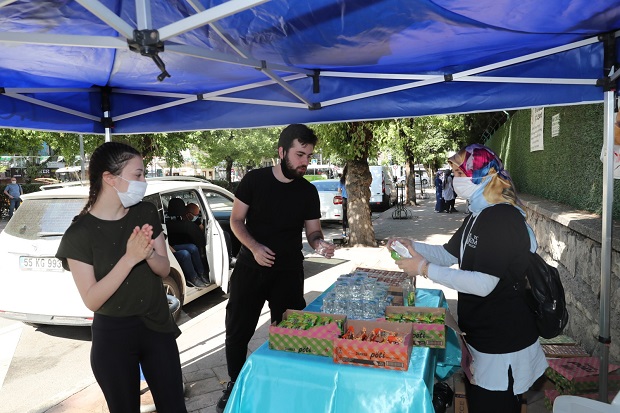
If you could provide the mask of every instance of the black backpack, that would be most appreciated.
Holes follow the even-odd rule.
[[[561,334],[568,321],[568,313],[566,307],[565,295],[558,270],[554,267],[546,263],[545,260],[536,253],[530,253],[530,264],[526,272],[525,300],[530,309],[532,310],[535,316],[540,336],[547,339],[555,337]]]

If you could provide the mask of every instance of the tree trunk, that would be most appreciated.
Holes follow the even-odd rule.
[[[350,246],[376,246],[375,234],[371,219],[370,202],[370,187],[372,179],[367,160],[361,160],[347,161],[348,170],[346,178],[346,186],[348,198],[348,222],[350,230],[349,242]]]
[[[407,203],[411,205],[417,205],[417,198],[415,178],[415,164],[412,159],[408,159],[406,167],[407,173]]]
[[[226,179],[229,183],[233,182],[231,180],[232,178],[231,173],[233,165],[233,161],[231,158],[227,157],[225,161],[226,161]]]

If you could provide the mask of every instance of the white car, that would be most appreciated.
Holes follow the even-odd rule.
[[[338,193],[338,187],[339,179],[325,179],[323,180],[315,180],[310,182],[317,188],[320,200],[321,220],[328,221],[341,221],[343,217],[342,204],[342,198]]]
[[[415,183],[416,185],[420,185],[427,186],[429,182],[429,178],[426,172],[423,172],[421,177],[419,172],[416,172],[415,175]]]
[[[0,234],[0,260],[3,269],[0,273],[0,316],[33,324],[77,325],[91,325],[93,314],[83,303],[69,271],[65,271],[55,255],[62,236],[74,218],[86,204],[89,187],[78,185],[30,193],[23,196],[23,203]],[[234,196],[225,189],[196,178],[173,177],[176,179],[147,179],[148,185],[144,200],[157,206],[162,224],[166,232],[166,216],[168,201],[174,197],[179,197],[187,203],[194,202],[200,206],[207,241],[206,254],[209,267],[209,283],[206,288],[199,289],[187,284],[182,269],[169,248],[168,253],[171,265],[170,275],[163,280],[168,295],[173,295],[183,305],[219,287],[227,293],[231,258],[237,254],[239,244],[230,231],[229,222]],[[227,248],[226,238],[230,235],[233,239],[229,241],[231,252]]]

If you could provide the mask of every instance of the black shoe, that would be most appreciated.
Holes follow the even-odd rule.
[[[203,274],[205,275],[200,275],[198,276],[201,281],[207,286],[207,285],[211,284],[210,280],[209,279],[209,275],[207,274]]]
[[[452,211],[450,212],[460,212],[456,209],[454,208],[450,210]]]
[[[195,287],[198,288],[205,288],[207,285],[198,277],[196,277],[192,279],[187,279],[187,281],[190,285]]]
[[[432,402],[434,409],[436,413],[445,413],[447,407],[452,405],[452,401],[454,393],[447,383],[443,382],[439,382],[434,385],[433,392],[433,397]]]
[[[216,406],[216,412],[219,413],[223,413],[224,410],[227,404],[230,394],[232,391],[235,382],[231,381],[227,383],[227,386],[225,390],[223,390],[223,394],[218,401],[218,402]]]

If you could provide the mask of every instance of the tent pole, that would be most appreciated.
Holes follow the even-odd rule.
[[[111,93],[111,89],[108,85],[101,88],[101,109],[103,116],[101,120],[102,124],[104,128],[105,138],[105,142],[111,142],[111,132],[114,125],[112,120],[110,111],[111,107],[111,101],[110,97]]]
[[[611,270],[612,226],[612,212],[614,179],[613,175],[614,159],[614,96],[615,92],[611,90],[604,93],[604,138],[605,158],[603,178],[602,223],[601,270],[599,329],[600,364],[599,385],[599,400],[608,404],[608,374],[610,335],[610,311],[609,304],[610,300],[611,280],[610,276]]]

